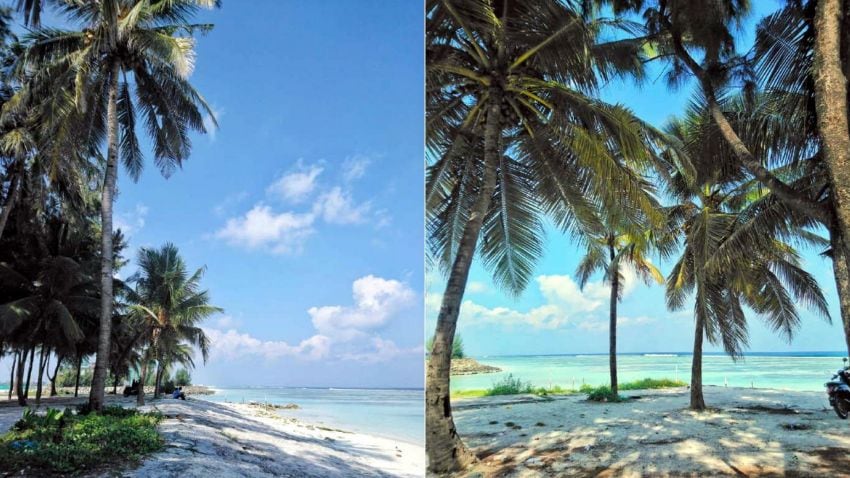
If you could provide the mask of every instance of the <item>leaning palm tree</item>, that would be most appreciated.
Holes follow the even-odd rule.
[[[208,291],[200,289],[200,283],[206,268],[200,268],[190,275],[175,245],[168,243],[159,249],[141,248],[137,260],[139,270],[132,280],[135,284],[135,289],[127,294],[131,319],[139,332],[137,342],[143,349],[140,371],[140,383],[144,384],[147,378],[148,366],[152,361],[158,361],[160,368],[168,364],[179,351],[183,342],[199,347],[205,362],[209,351],[209,340],[199,325],[204,319],[223,310],[210,304]],[[137,404],[144,404],[144,391],[140,388]]]
[[[690,409],[703,411],[706,406],[702,391],[702,357],[704,340],[721,345],[735,361],[742,356],[748,337],[745,307],[753,311],[766,321],[769,326],[790,341],[800,322],[796,304],[802,304],[829,319],[826,301],[815,279],[801,268],[801,260],[795,249],[776,235],[771,200],[765,201],[768,193],[753,180],[737,182],[715,170],[697,165],[695,175],[672,170],[668,176],[676,203],[667,209],[671,232],[680,236],[683,246],[680,254],[667,278],[667,305],[672,311],[683,308],[689,297],[693,294],[695,327],[690,394]],[[692,110],[685,121],[675,120],[668,127],[668,132],[684,145],[683,150],[690,153],[690,160],[696,163],[715,162],[717,156],[704,154],[718,143],[703,129],[709,118]],[[784,235],[805,244],[822,243],[802,229],[782,231]]]
[[[617,76],[641,74],[641,41],[602,41],[610,31],[630,28],[627,22],[599,18],[570,0],[534,2],[473,0],[430,0],[427,4],[426,53],[427,75],[427,116],[426,153],[429,161],[426,194],[430,262],[437,264],[448,277],[427,369],[427,450],[431,471],[442,472],[462,468],[476,460],[459,439],[451,414],[449,383],[452,346],[468,274],[476,248],[498,287],[519,295],[531,278],[537,257],[542,253],[542,215],[550,215],[562,229],[573,234],[600,227],[593,205],[630,204],[623,211],[655,215],[642,178],[636,173],[650,161],[646,131],[627,109],[602,103],[591,96],[603,82]]]
[[[204,115],[215,120],[212,111],[188,80],[194,65],[193,33],[208,31],[211,26],[191,24],[191,18],[201,8],[217,5],[213,0],[104,0],[96,2],[68,1],[58,2],[57,8],[71,21],[80,24],[78,31],[43,28],[33,31],[27,38],[28,45],[18,65],[19,74],[29,80],[16,101],[11,101],[6,113],[13,112],[16,104],[28,104],[31,98],[44,99],[42,109],[57,112],[53,128],[58,139],[82,136],[94,143],[106,140],[106,164],[101,196],[102,257],[101,272],[102,300],[98,349],[90,397],[91,409],[101,410],[108,363],[113,300],[112,281],[113,273],[112,214],[119,155],[132,178],[139,178],[143,162],[136,121],[139,114],[145,130],[152,142],[156,164],[166,177],[183,163],[190,151],[189,131],[205,132]]]
[[[609,354],[610,384],[612,395],[616,397],[618,392],[616,340],[617,336],[617,312],[618,302],[622,300],[623,292],[625,286],[623,272],[625,268],[631,269],[647,286],[654,282],[662,285],[665,281],[660,271],[651,261],[648,256],[655,246],[654,236],[652,230],[640,225],[628,225],[617,227],[608,227],[601,233],[588,238],[585,242],[586,251],[584,256],[577,266],[577,275],[579,286],[583,289],[592,275],[598,272],[603,272],[603,281],[610,285],[609,326]],[[666,250],[665,244],[660,244],[659,251]]]

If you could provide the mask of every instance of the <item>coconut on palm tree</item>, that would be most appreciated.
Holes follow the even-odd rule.
[[[136,126],[142,126],[152,143],[155,164],[166,177],[175,171],[188,156],[191,148],[190,131],[205,132],[204,117],[214,120],[213,112],[188,80],[195,61],[193,34],[210,30],[210,25],[193,24],[191,19],[201,8],[214,6],[218,3],[210,0],[104,0],[96,2],[58,2],[57,8],[61,14],[80,27],[75,30],[40,28],[27,35],[27,47],[17,68],[29,81],[19,94],[22,98],[20,104],[29,103],[24,99],[35,98],[60,108],[55,120],[56,135],[60,138],[77,135],[96,143],[106,141],[106,161],[101,193],[102,261],[100,275],[102,298],[98,349],[90,398],[91,409],[100,410],[102,406],[109,351],[113,301],[112,279],[113,273],[112,213],[119,156],[131,177],[138,178],[144,165]],[[73,92],[59,95],[54,92]]]
[[[431,259],[448,276],[427,371],[426,444],[430,467],[435,473],[462,468],[475,460],[458,436],[451,414],[449,386],[452,345],[468,275],[476,248],[485,267],[493,274],[496,285],[517,296],[525,287],[533,274],[535,262],[542,252],[542,217],[549,214],[563,230],[575,233],[600,226],[593,205],[629,204],[624,211],[653,215],[643,179],[635,172],[650,162],[646,128],[626,109],[598,101],[591,96],[606,80],[625,75],[641,75],[641,40],[603,41],[605,33],[631,27],[627,22],[601,18],[571,2],[491,2],[484,0],[432,0],[427,3],[426,53],[427,109],[426,153],[429,163],[426,188],[426,210]]]

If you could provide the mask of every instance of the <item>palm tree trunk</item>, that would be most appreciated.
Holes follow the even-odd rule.
[[[40,405],[42,393],[43,378],[44,370],[47,364],[45,353],[45,349],[46,348],[42,347],[40,353],[40,357],[38,371],[36,393],[36,404]],[[48,351],[47,357],[49,357],[49,353]]]
[[[816,5],[814,23],[816,34],[814,48],[814,83],[817,123],[824,159],[828,167],[833,198],[835,218],[832,236],[833,250],[833,264],[846,342],[850,353],[850,275],[847,261],[850,257],[849,241],[850,237],[850,127],[847,114],[847,81],[842,68],[841,21],[843,13],[841,0],[819,0]]]
[[[21,176],[23,173],[23,161],[19,159],[18,164],[17,171],[12,173],[13,174],[5,201],[0,212],[0,236],[1,238],[4,230],[12,209],[18,198],[20,189],[19,185]]]
[[[157,367],[155,383],[154,398],[159,398],[161,393],[161,383],[162,377],[164,373],[164,368],[160,362],[158,362]]]
[[[497,86],[490,86],[490,104],[485,126],[484,165],[483,181],[475,207],[467,222],[452,266],[443,297],[430,357],[427,367],[426,402],[426,448],[430,471],[441,473],[463,469],[475,462],[476,458],[464,445],[458,434],[453,420],[450,401],[450,373],[452,349],[460,307],[463,297],[478,238],[496,186],[496,166],[500,160],[501,110],[502,90]]]
[[[18,383],[15,379],[15,374],[17,361],[19,356],[20,352],[13,353],[12,364],[10,374],[10,387],[8,393],[8,399],[11,400],[14,392],[16,394],[17,384]]]
[[[612,395],[616,397],[618,393],[617,366],[616,338],[617,316],[617,307],[619,295],[619,271],[615,270],[611,280],[610,303],[609,343],[609,356],[610,378]],[[611,264],[615,260],[616,254],[613,246],[609,245],[609,249]]]
[[[117,395],[117,387],[119,379],[119,375],[116,371],[114,374],[113,372],[113,389],[112,393],[113,395]]]
[[[704,323],[701,314],[696,314],[696,322],[692,363],[690,394],[690,409],[700,411],[706,408],[703,395],[702,382],[702,351],[704,332]]]
[[[18,353],[18,362],[16,374],[16,392],[19,405],[24,406],[27,404],[26,396],[23,385],[24,381],[24,368],[26,364],[27,350],[25,349]]]
[[[137,406],[141,406],[145,404],[145,383],[147,378],[148,360],[145,356],[142,361],[139,380],[140,380],[137,397]]]
[[[32,373],[35,355],[34,357],[35,349],[34,345],[30,350],[30,354],[28,368],[25,390],[24,395],[28,397],[28,392],[29,394]]]
[[[76,376],[75,383],[74,398],[78,397],[78,393],[80,381],[81,369],[82,362],[82,358],[81,354],[78,358],[76,369]]]
[[[119,66],[117,62],[112,65],[112,70],[109,80],[107,114],[107,161],[101,201],[101,227],[102,231],[101,266],[101,311],[98,344],[89,401],[91,410],[100,411],[103,406],[106,375],[109,358],[110,341],[113,300],[113,209],[114,192],[117,179],[118,137],[118,126],[117,105]]]
[[[57,395],[56,384],[56,380],[59,369],[64,358],[63,356],[58,355],[56,364],[54,368],[54,372],[52,376],[49,373],[49,369],[47,375],[51,385],[50,390],[50,397],[53,397]]]

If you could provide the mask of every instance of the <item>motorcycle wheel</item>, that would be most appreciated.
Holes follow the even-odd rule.
[[[833,406],[834,409],[839,418],[843,419],[847,419],[850,414],[850,404],[847,400],[839,398],[835,402]]]

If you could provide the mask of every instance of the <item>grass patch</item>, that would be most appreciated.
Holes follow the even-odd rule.
[[[530,382],[525,382],[509,373],[509,375],[496,382],[488,389],[476,389],[455,391],[451,393],[451,398],[477,398],[490,396],[524,394],[531,394],[539,396],[560,395],[568,395],[578,393],[593,395],[599,401],[622,401],[623,396],[615,400],[608,386],[597,387],[584,383],[578,390],[566,388],[556,385],[549,387],[533,387]],[[619,391],[671,388],[688,386],[685,382],[663,378],[659,379],[647,378],[619,384]]]
[[[619,390],[640,390],[651,389],[674,388],[687,386],[688,384],[682,381],[673,380],[664,378],[665,379],[657,379],[645,378],[645,379],[628,382],[619,385]]]
[[[10,431],[0,436],[0,461],[6,471],[23,470],[36,476],[55,475],[73,475],[110,465],[136,461],[143,455],[160,450],[164,444],[155,427],[163,419],[160,413],[140,413],[135,410],[114,406],[104,408],[101,413],[87,413],[69,408],[64,410],[48,409],[46,414],[40,415],[28,409]]]

